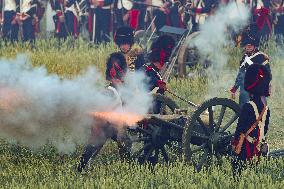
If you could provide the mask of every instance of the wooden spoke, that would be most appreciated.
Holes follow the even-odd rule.
[[[195,131],[192,131],[192,136],[195,137],[201,138],[204,139],[209,139],[209,136],[204,135]]]
[[[209,118],[209,128],[212,129],[213,129],[214,124],[213,126],[214,123],[213,110],[211,105],[209,108],[208,106]]]
[[[170,161],[169,160],[169,158],[164,146],[161,148],[162,157],[163,156],[166,162]]]
[[[201,126],[203,130],[206,134],[209,134],[209,132],[206,126],[203,121],[202,121],[200,117],[198,117],[197,120],[198,122]]]
[[[222,106],[221,111],[219,115],[215,130],[217,132],[218,132],[222,123],[226,109],[226,106]]]
[[[238,116],[239,115],[235,114],[234,115],[229,121],[220,131],[220,132],[224,132],[225,131],[237,120]]]

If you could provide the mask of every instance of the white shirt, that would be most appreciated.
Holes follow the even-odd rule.
[[[16,4],[15,0],[4,0],[4,11],[16,11]]]

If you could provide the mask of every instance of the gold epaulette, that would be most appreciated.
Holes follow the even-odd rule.
[[[261,51],[259,51],[265,58],[266,59],[269,61],[269,56],[263,52]]]
[[[267,59],[261,64],[264,65],[269,64],[269,60]]]
[[[129,55],[132,56],[136,56],[144,53],[143,49],[139,46],[135,44],[134,44],[130,51],[129,50]]]

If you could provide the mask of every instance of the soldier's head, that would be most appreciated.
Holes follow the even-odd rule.
[[[123,78],[125,75],[127,71],[127,64],[125,58],[123,54],[118,52],[116,52],[111,54],[107,61],[106,68],[106,80],[110,81],[111,83],[115,85],[119,84],[123,82]]]
[[[120,49],[123,53],[127,53],[131,48],[134,43],[134,31],[133,29],[129,27],[124,26],[119,28],[118,28],[115,34],[114,39],[114,40],[116,44]]]
[[[164,65],[167,61],[168,62],[175,44],[175,40],[170,36],[166,35],[161,35],[157,40],[152,43],[150,55],[149,57],[151,62],[154,63],[158,63],[158,69],[161,69]]]
[[[260,40],[256,33],[251,31],[247,31],[242,34],[242,39],[241,44],[244,48],[245,52],[249,54],[254,52],[255,50],[259,45]]]
[[[271,85],[270,85],[272,78],[271,74],[267,68],[263,65],[257,64],[251,64],[253,65],[249,66],[247,70],[245,75],[244,86],[246,91],[247,91],[251,94],[259,96],[270,96],[270,89]]]

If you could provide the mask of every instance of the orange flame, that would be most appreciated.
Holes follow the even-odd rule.
[[[118,125],[123,126],[121,125],[130,126],[134,126],[135,124],[143,119],[143,117],[137,114],[132,113],[128,112],[90,112],[89,115],[94,117],[96,119],[101,119],[109,122],[115,125]]]

